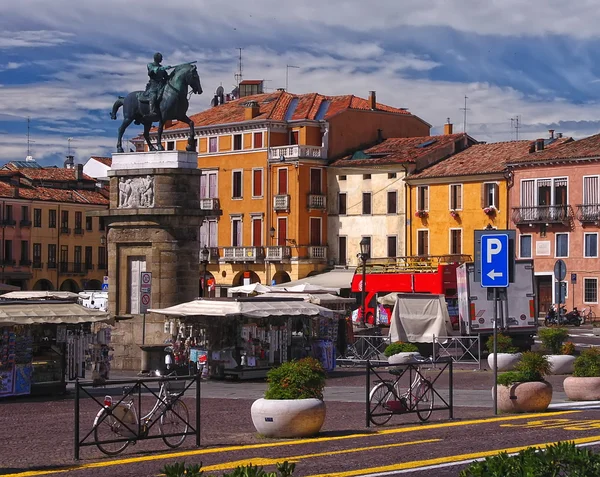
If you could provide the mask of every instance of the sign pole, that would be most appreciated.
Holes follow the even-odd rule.
[[[497,379],[498,375],[497,360],[497,332],[498,310],[498,290],[495,286],[493,289],[493,314],[494,318],[493,337],[493,354],[494,352],[493,366],[494,370],[493,371],[493,393],[494,415],[498,415],[497,400]]]
[[[142,345],[146,344],[145,343],[145,338],[146,320],[146,313],[143,313],[142,333]]]

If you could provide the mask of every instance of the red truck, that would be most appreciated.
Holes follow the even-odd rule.
[[[453,327],[458,328],[458,299],[456,270],[459,265],[472,259],[468,255],[448,255],[446,256],[420,256],[374,259],[368,259],[365,268],[365,323],[376,324],[377,308],[377,298],[392,292],[444,294]],[[351,284],[351,291],[356,299],[360,310],[362,302],[363,278],[363,267],[358,265]]]

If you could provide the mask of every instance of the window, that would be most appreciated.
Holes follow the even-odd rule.
[[[104,231],[105,229],[105,221],[104,217],[99,217],[99,231]]]
[[[298,143],[299,135],[299,131],[295,130],[297,131],[291,131],[290,136],[290,145],[297,145]]]
[[[371,213],[371,193],[363,193],[362,196],[362,214],[365,215],[370,215]]]
[[[394,236],[387,236],[387,257],[396,257],[397,255],[397,236],[393,235]]]
[[[22,265],[26,265],[29,259],[29,242],[22,239],[21,244],[21,248],[20,261]]]
[[[34,209],[34,214],[33,219],[34,219],[33,223],[34,227],[42,227],[42,211],[43,210],[35,208],[37,209]]]
[[[589,258],[594,258],[598,257],[598,233],[584,233],[584,257]]]
[[[278,168],[278,194],[281,195],[287,195],[288,191],[287,187],[288,177],[287,172],[287,168]]]
[[[236,151],[242,150],[242,134],[237,134],[233,135],[233,150]]]
[[[29,219],[29,206],[21,206],[21,221],[28,221]]]
[[[210,137],[209,140],[209,151],[210,153],[214,153],[218,151],[218,138],[216,137]]]
[[[5,205],[5,216],[4,214],[5,223],[10,224],[14,220],[13,211],[13,206],[11,205]]]
[[[339,236],[341,237],[338,237],[338,265],[346,265],[347,263],[347,237],[343,236]]]
[[[86,215],[86,230],[88,231],[92,231],[93,229],[93,218],[91,217],[87,217]]]
[[[204,199],[207,198],[218,198],[217,191],[217,172],[203,172],[201,176],[200,189],[200,198]]]
[[[317,168],[310,168],[310,194],[318,195],[322,195],[322,186],[321,184],[322,170]]]
[[[388,179],[393,179],[397,178],[397,173],[388,173]]]
[[[462,254],[462,229],[450,229],[450,249],[449,253],[453,255],[458,255]]]
[[[483,208],[490,207],[499,208],[498,195],[499,197],[499,188],[498,184],[494,183],[484,183],[483,186],[482,200],[481,207]]]
[[[242,222],[241,218],[232,218],[231,222],[232,226],[232,243],[231,243],[233,247],[237,247],[242,246]]]
[[[60,262],[59,264],[61,273],[62,272],[67,272],[68,268],[68,245],[61,245],[60,250]]]
[[[213,248],[217,247],[218,243],[217,236],[217,220],[213,219],[204,220],[200,228],[200,246],[204,248],[205,244],[208,248]]]
[[[74,263],[80,265],[81,265],[82,261],[82,247],[80,246],[75,246],[74,249]]]
[[[232,199],[242,199],[242,171],[233,171],[232,176]]]
[[[92,270],[93,268],[93,247],[89,246],[85,246],[85,269],[88,270]]]
[[[387,196],[387,213],[390,214],[397,214],[397,191],[388,191]]]
[[[417,255],[421,256],[425,256],[429,255],[429,230],[417,230]]]
[[[532,258],[532,235],[520,235],[519,240],[519,254],[520,258]]]
[[[263,136],[262,132],[255,132],[253,135],[253,146],[255,149],[259,149],[263,147]]]
[[[167,141],[167,149],[168,151],[172,151],[175,150],[175,141]]]
[[[454,184],[450,186],[450,210],[462,210],[462,184]]]
[[[338,214],[341,215],[346,215],[347,211],[347,194],[345,193],[339,193],[338,196]]]
[[[34,243],[33,246],[33,267],[36,268],[41,268],[42,256],[42,244],[40,243]]]
[[[417,189],[417,210],[429,211],[429,207],[428,186],[418,186]]]
[[[75,214],[75,230],[81,232],[83,231],[82,226],[82,222],[83,216],[82,212],[78,211],[76,211]]]
[[[568,234],[564,233],[557,233],[555,236],[555,257],[568,257],[569,253]]]
[[[67,229],[69,226],[69,211],[62,211],[61,216],[61,229]]]
[[[363,176],[363,180],[370,180],[371,178],[371,174],[364,174]]]
[[[322,228],[321,230],[322,223],[321,218],[310,217],[309,222],[310,245],[315,246],[322,246]]]
[[[263,196],[263,169],[253,169],[253,175],[252,194],[253,198],[259,198]]]
[[[98,247],[98,266],[99,270],[106,270],[107,268],[107,260],[106,247]]]
[[[259,247],[263,245],[262,240],[262,235],[263,223],[262,218],[252,218],[252,246]]]
[[[347,180],[347,176],[345,175],[340,175],[339,177],[339,181],[345,181]]]
[[[597,278],[584,278],[584,303],[598,303],[598,285]]]
[[[57,248],[56,244],[49,244],[48,247],[48,268],[56,268],[56,262]]]

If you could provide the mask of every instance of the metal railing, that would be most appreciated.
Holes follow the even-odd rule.
[[[580,222],[596,222],[600,220],[600,204],[577,204],[576,217]]]
[[[514,207],[512,210],[512,219],[515,224],[538,223],[565,223],[569,221],[571,208],[570,205],[566,204],[562,205],[536,206],[520,207]]]
[[[367,361],[376,362],[388,362],[383,353],[385,349],[390,343],[390,336],[374,335],[355,335],[355,339],[353,343],[348,344],[344,354],[336,358],[337,365],[344,366],[362,366],[366,365]]]
[[[481,342],[480,335],[474,336],[437,336],[433,335],[433,359],[440,358],[449,358],[456,363],[477,365],[481,370]]]
[[[430,256],[432,255],[416,256],[387,257],[379,258],[368,258],[366,265],[366,274],[381,273],[418,272],[438,272],[438,265],[459,264],[472,261],[471,255],[463,254],[448,254],[450,255]]]

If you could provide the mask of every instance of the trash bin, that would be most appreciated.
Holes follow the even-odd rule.
[[[142,351],[141,368],[141,372],[148,372],[152,370],[163,370],[165,367],[165,354],[166,356],[165,347],[167,345],[161,344],[163,345],[141,345],[140,347]]]

